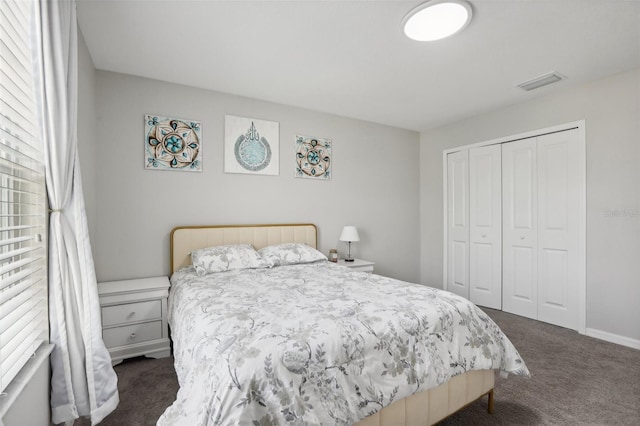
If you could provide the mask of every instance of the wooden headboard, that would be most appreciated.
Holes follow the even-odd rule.
[[[232,244],[251,244],[256,250],[271,245],[290,242],[304,243],[317,249],[317,227],[313,224],[266,224],[264,225],[223,225],[201,226],[182,226],[174,228],[171,232],[170,243],[170,255],[171,275],[174,271],[191,264],[190,253],[194,250],[214,246]]]

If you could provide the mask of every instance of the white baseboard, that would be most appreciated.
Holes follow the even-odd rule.
[[[587,336],[614,343],[629,347],[636,349],[640,349],[640,340],[633,339],[628,337],[622,336],[607,332],[591,328],[587,328],[585,333]]]

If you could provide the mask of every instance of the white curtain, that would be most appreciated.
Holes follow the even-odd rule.
[[[79,416],[91,416],[92,424],[97,424],[116,408],[119,401],[116,375],[111,365],[110,357],[102,341],[100,311],[95,273],[88,233],[77,149],[77,34],[76,5],[74,0],[39,0],[34,6],[33,32],[34,36],[34,58],[39,119],[44,147],[47,189],[51,212],[49,227],[49,288],[50,338],[55,347],[51,356],[51,405],[53,422],[71,424]]]

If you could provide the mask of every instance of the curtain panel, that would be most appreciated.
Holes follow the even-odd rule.
[[[102,341],[100,310],[95,272],[86,218],[77,145],[77,25],[75,0],[55,1],[39,0],[34,7],[33,31],[36,97],[38,101],[38,115],[44,148],[47,192],[51,211],[49,227],[49,297],[50,341],[55,345],[51,358],[51,398],[52,422],[72,424],[79,416],[90,416],[92,424],[97,424],[116,408],[119,401],[116,375],[112,367],[110,356]]]

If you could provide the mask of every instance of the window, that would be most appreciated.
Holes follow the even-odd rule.
[[[21,0],[1,0],[0,5],[0,393],[4,392],[11,381],[35,352],[41,343],[48,340],[46,241],[47,210],[42,149],[37,121],[33,83],[33,70],[30,51],[30,13],[33,2]]]

